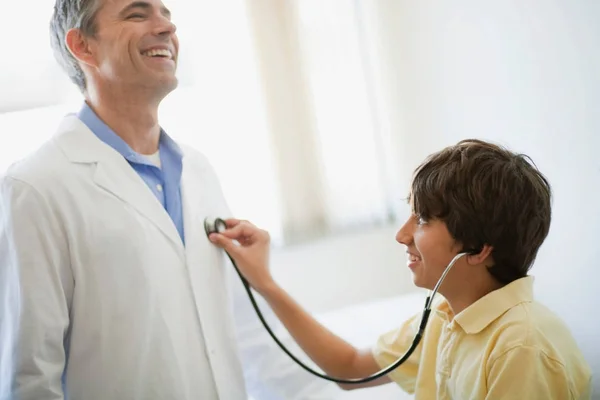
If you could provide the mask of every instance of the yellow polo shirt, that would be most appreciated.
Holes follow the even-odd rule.
[[[570,332],[563,322],[547,308],[533,300],[533,277],[524,277],[488,294],[454,317],[446,300],[436,301],[431,313],[423,339],[413,354],[406,362],[388,376],[409,393],[415,393],[415,400],[506,400],[548,400],[591,399],[591,372]],[[411,344],[421,318],[421,312],[405,323],[402,327],[381,336],[373,350],[373,354],[381,368],[387,367],[404,354]]]

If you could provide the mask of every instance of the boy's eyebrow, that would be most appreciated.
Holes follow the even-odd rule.
[[[126,6],[120,11],[119,15],[124,16],[128,13],[134,9],[139,8],[144,9],[144,11],[150,11],[153,7],[149,2],[143,1],[138,0],[131,3]],[[161,8],[161,12],[166,18],[171,18],[171,14],[170,10],[163,5]]]

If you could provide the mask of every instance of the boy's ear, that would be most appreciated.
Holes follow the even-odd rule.
[[[467,262],[471,265],[477,265],[481,264],[489,257],[490,257],[493,250],[492,246],[485,244],[479,249],[474,251],[467,256]]]

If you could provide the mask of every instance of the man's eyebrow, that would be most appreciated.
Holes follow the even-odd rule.
[[[128,13],[134,9],[139,8],[143,9],[146,11],[150,11],[153,7],[149,2],[143,1],[134,1],[123,8],[119,14],[119,15],[124,16]],[[163,6],[161,8],[161,12],[166,18],[171,18],[171,14],[170,10]]]

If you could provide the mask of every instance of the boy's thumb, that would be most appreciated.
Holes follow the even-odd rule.
[[[229,253],[232,254],[237,250],[237,247],[232,240],[221,234],[216,233],[212,233],[209,237],[209,240],[216,245],[221,248],[222,248]]]

